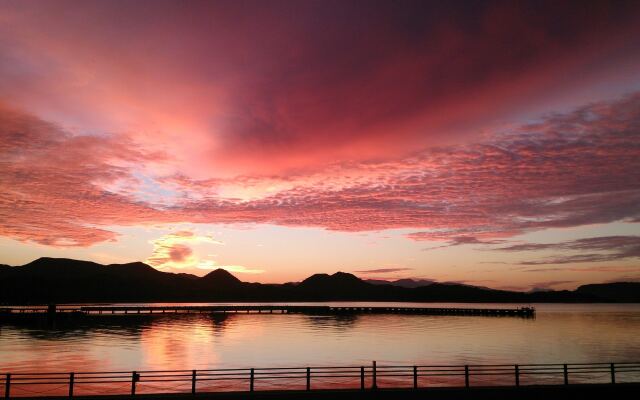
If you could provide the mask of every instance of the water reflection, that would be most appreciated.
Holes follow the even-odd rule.
[[[360,315],[353,314],[348,315],[333,315],[313,316],[309,316],[303,321],[308,324],[311,329],[337,331],[344,331],[354,327]]]
[[[44,321],[0,325],[0,372],[41,371],[130,370],[337,365],[367,365],[373,360],[389,364],[467,364],[636,361],[640,359],[640,305],[541,305],[536,319],[453,316],[391,315],[348,315],[326,316],[262,314],[129,315],[56,321],[53,326]]]

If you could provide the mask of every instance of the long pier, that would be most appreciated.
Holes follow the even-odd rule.
[[[28,306],[0,307],[0,317],[23,316],[48,316],[53,317],[57,315],[112,315],[171,314],[217,313],[224,314],[232,313],[299,314],[322,315],[365,314],[400,314],[423,315],[472,316],[494,316],[535,317],[535,308],[531,307],[505,308],[458,308],[375,306],[339,306],[297,305],[225,305],[203,306],[194,305],[146,306],[103,305],[89,306],[62,306],[50,305],[48,306]]]

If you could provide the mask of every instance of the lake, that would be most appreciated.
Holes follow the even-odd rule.
[[[370,365],[374,359],[381,365],[431,365],[632,362],[640,361],[640,304],[536,304],[536,317],[529,319],[513,317],[440,316],[364,314],[360,315],[318,316],[295,314],[264,314],[116,316],[90,317],[73,321],[59,321],[53,326],[36,322],[0,325],[0,372],[26,372],[111,371],[236,368],[294,366]],[[302,304],[347,305],[383,305],[435,307],[464,307],[513,308],[512,304],[375,303],[334,302]]]

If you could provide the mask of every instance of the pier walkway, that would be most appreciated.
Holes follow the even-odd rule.
[[[267,313],[327,315],[352,314],[407,314],[430,315],[491,316],[502,316],[531,317],[535,316],[535,309],[531,307],[507,308],[455,308],[417,307],[365,306],[335,306],[281,305],[229,305],[201,306],[193,305],[175,306],[133,306],[111,305],[85,306],[62,306],[51,305],[47,306],[32,306],[0,307],[0,317],[21,315],[28,316],[64,314],[71,315],[138,314],[174,314],[197,313]]]

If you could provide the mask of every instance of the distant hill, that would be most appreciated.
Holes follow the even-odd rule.
[[[336,298],[348,298],[346,297],[358,298],[365,297],[369,295],[374,296],[377,288],[367,283],[351,274],[342,272],[338,272],[332,275],[324,274],[315,274],[301,282],[296,288],[299,291],[312,298],[324,300],[330,300]]]
[[[224,269],[217,269],[202,277],[183,273],[177,274],[159,271],[141,262],[105,265],[92,262],[60,258],[41,258],[22,266],[11,267],[0,265],[0,303],[6,304],[95,302],[210,301],[398,301],[433,302],[514,302],[521,303],[544,302],[640,302],[640,283],[629,282],[591,285],[584,285],[574,291],[551,291],[527,293],[498,290],[461,284],[408,280],[366,282],[349,273],[315,274],[299,283],[265,284],[243,282]]]
[[[237,278],[227,271],[223,269],[216,269],[201,278],[201,280],[212,283],[218,285],[223,285],[227,286],[236,287],[242,285],[242,281]]]
[[[594,284],[584,285],[577,288],[575,292],[609,299],[618,302],[628,302],[635,303],[640,302],[640,282],[618,282],[616,283]]]

